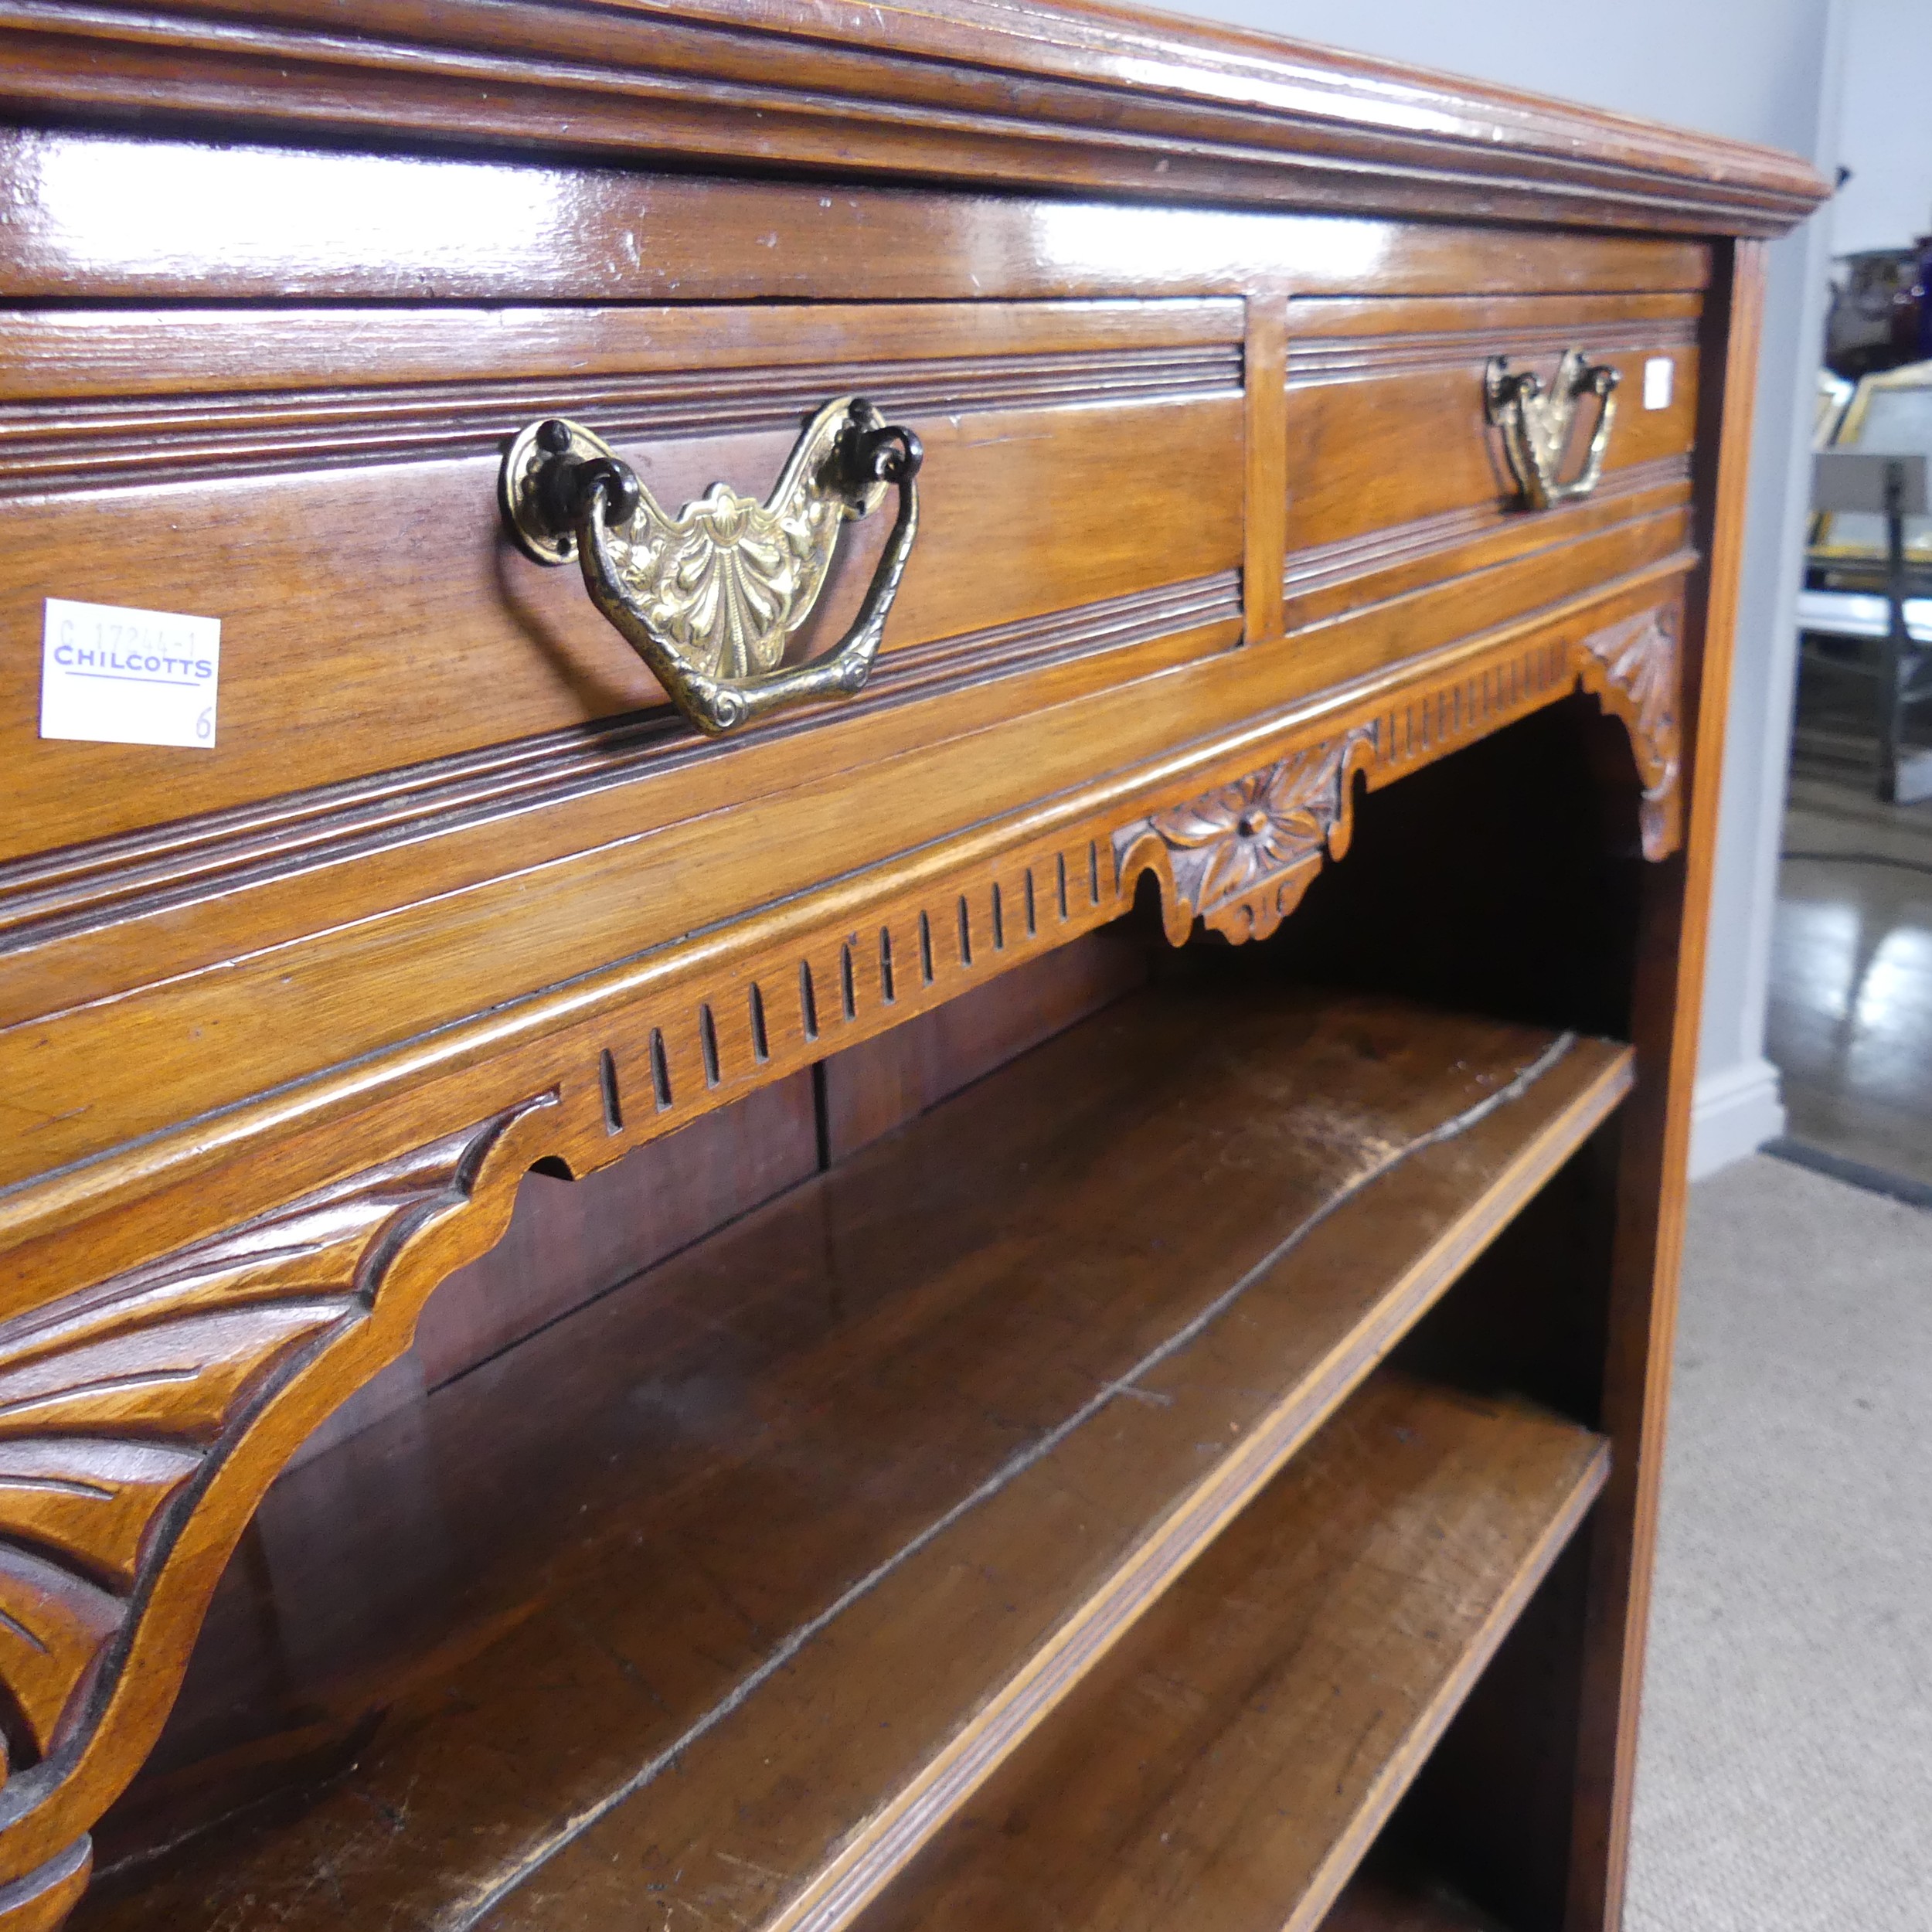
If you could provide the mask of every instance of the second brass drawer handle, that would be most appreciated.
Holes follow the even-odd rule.
[[[843,398],[825,406],[806,429],[768,498],[762,504],[721,484],[672,518],[661,508],[631,468],[589,430],[560,417],[529,424],[511,443],[500,476],[505,522],[526,555],[549,565],[579,560],[591,600],[644,660],[685,716],[707,734],[723,733],[784,704],[859,691],[866,682],[918,528],[917,477],[923,455],[917,436],[886,422],[864,398]],[[825,583],[843,524],[866,516],[896,485],[898,515],[854,624],[833,650],[800,665],[782,665],[786,645],[808,617]]]
[[[1621,377],[1614,366],[1588,362],[1581,350],[1572,349],[1561,358],[1554,384],[1547,393],[1534,371],[1511,369],[1507,357],[1495,357],[1486,366],[1485,386],[1487,419],[1501,431],[1509,467],[1526,508],[1538,511],[1589,495],[1599,482],[1615,413],[1614,393]],[[1598,416],[1581,471],[1568,483],[1557,481],[1570,440],[1578,403],[1587,395],[1598,399]]]

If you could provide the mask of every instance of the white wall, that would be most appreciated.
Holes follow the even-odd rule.
[[[1841,158],[1854,172],[1834,205],[1831,247],[1834,254],[1903,246],[1932,229],[1932,0],[1846,0]]]
[[[1808,151],[1817,104],[1825,0],[1626,0],[1611,9],[1590,0],[1351,0],[1344,6],[1314,0],[1159,0],[1169,10],[1359,51],[1725,135]],[[1923,9],[1927,0],[1859,0],[1859,4]]]
[[[1166,0],[1175,10],[1387,56],[1798,151],[1832,172],[1844,0],[1628,0],[1610,9],[1590,0],[1355,0],[1345,9],[1293,0]],[[1758,395],[1731,725],[1726,751],[1692,1172],[1708,1172],[1783,1130],[1776,1071],[1763,1056],[1770,937],[1785,784],[1795,647],[1794,598],[1801,577],[1807,427],[1825,285],[1826,224],[1818,219],[1773,247]],[[1932,60],[1920,58],[1899,83],[1913,98],[1916,136],[1932,131]],[[1914,13],[1932,37],[1932,0],[1848,0],[1872,15]]]

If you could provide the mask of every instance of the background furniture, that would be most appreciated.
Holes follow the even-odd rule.
[[[1883,803],[1908,803],[1932,794],[1932,759],[1909,750],[1905,736],[1911,712],[1932,696],[1923,638],[1913,620],[1927,578],[1925,539],[1917,533],[1927,518],[1926,452],[1914,444],[1932,444],[1932,421],[1925,413],[1932,365],[1919,365],[1864,381],[1815,464],[1811,586],[1800,595],[1802,661],[1815,668],[1855,675],[1873,685],[1876,794]],[[1876,583],[1878,590],[1850,587]]]
[[[1060,1923],[1614,1924],[1618,1913],[1763,253],[1822,190],[1790,158],[1258,39],[1097,12],[441,6],[46,7],[0,25],[6,150],[7,924],[0,1554],[0,1926],[740,1923]],[[36,737],[46,599],[220,618],[220,701],[206,741],[177,748]],[[746,716],[834,651],[838,688]]]
[[[1932,362],[1916,362],[1861,379],[1823,447],[1838,452],[1907,455],[1932,452]],[[1810,563],[1824,588],[1883,587],[1887,554],[1887,529],[1883,509],[1874,502],[1855,509],[1820,503],[1812,531]],[[1921,511],[1912,511],[1905,530],[1905,556],[1909,564],[1932,563],[1932,523]]]
[[[1815,447],[1828,447],[1855,393],[1855,385],[1821,368],[1818,371],[1813,442]]]

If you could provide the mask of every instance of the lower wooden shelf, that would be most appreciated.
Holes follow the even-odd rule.
[[[1054,1719],[1025,1743],[862,1920],[861,1932],[1142,1932],[1182,1924],[1195,1932],[1308,1932],[1323,1922],[1378,1829],[1605,1480],[1609,1448],[1589,1432],[1522,1405],[1479,1403],[1383,1370],[1360,1391],[1083,1681]],[[1328,1930],[1430,1923],[1432,1901],[1366,1881]]]
[[[710,1922],[822,1932],[848,1922],[1080,1683],[1614,1107],[1631,1080],[1627,1049],[1359,998],[1219,987],[1150,991],[1120,1002],[842,1163],[298,1470],[277,1486],[224,1585],[169,1745],[176,1780],[257,1771],[332,1747],[353,1767],[298,1804],[236,1818],[157,1859],[104,1876],[73,1920],[77,1932],[129,1928],[569,1927]],[[1529,1458],[1550,1425],[1502,1420]]]

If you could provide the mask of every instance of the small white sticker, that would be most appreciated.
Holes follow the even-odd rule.
[[[40,736],[55,739],[204,749],[216,744],[220,620],[49,598],[45,602]]]
[[[1668,408],[1672,403],[1674,379],[1674,360],[1668,356],[1648,358],[1644,366],[1644,406],[1646,410],[1657,410]]]

